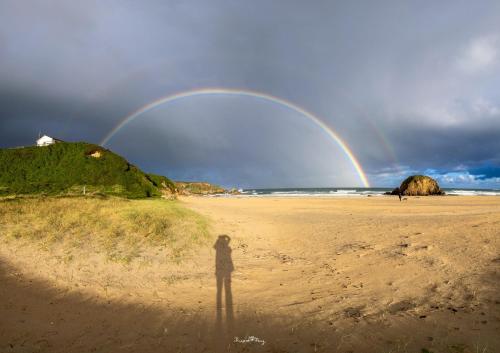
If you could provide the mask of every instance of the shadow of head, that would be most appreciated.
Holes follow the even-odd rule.
[[[227,235],[219,235],[217,240],[214,246],[217,250],[217,248],[221,248],[228,247],[231,240],[231,238]]]

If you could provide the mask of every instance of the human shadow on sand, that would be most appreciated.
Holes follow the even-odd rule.
[[[220,319],[219,324],[210,313],[200,311],[195,308],[176,308],[164,303],[158,303],[117,300],[82,291],[78,288],[57,287],[51,281],[38,279],[24,274],[17,268],[0,260],[0,353],[45,352],[57,353],[96,352],[182,352],[186,353],[203,352],[350,352],[421,352],[424,347],[432,352],[458,352],[454,347],[464,352],[476,352],[476,346],[482,352],[494,353],[500,344],[497,332],[500,302],[492,299],[498,296],[500,283],[496,262],[491,264],[491,273],[483,274],[481,279],[488,289],[483,295],[480,306],[472,312],[460,308],[455,312],[448,310],[446,306],[425,319],[409,312],[368,317],[362,312],[354,318],[343,318],[340,312],[332,313],[333,326],[326,320],[309,320],[306,312],[300,312],[292,316],[283,315],[278,307],[275,314],[261,314],[259,308],[240,305],[234,310],[230,285],[231,267],[223,267],[219,281],[221,301],[225,304],[216,314]],[[220,257],[226,266],[231,258],[228,239],[222,239]],[[224,345],[220,348],[214,342],[214,337],[221,337]],[[254,336],[265,341],[264,345],[249,338]],[[241,337],[241,342],[235,342],[234,337]],[[225,310],[226,322],[224,326],[223,314]],[[404,350],[396,350],[404,344]]]
[[[234,315],[232,289],[231,288],[231,277],[234,267],[231,254],[232,250],[229,244],[231,239],[228,235],[220,235],[213,246],[216,252],[215,259],[215,268],[216,286],[217,290],[216,295],[216,314],[215,337],[216,345],[218,351],[223,351],[227,349],[231,343],[233,335]],[[225,307],[225,326],[224,323],[223,310]]]

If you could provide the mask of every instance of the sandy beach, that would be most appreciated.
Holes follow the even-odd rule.
[[[401,203],[396,197],[313,198],[186,197],[179,201],[209,219],[212,237],[208,243],[179,262],[166,265],[137,261],[127,265],[104,262],[97,256],[67,263],[33,247],[7,242],[0,245],[0,318],[0,352],[353,352],[499,352],[500,346],[500,197],[411,197]]]

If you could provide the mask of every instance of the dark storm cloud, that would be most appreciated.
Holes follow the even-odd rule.
[[[444,174],[461,168],[491,185],[496,185],[495,173],[476,174],[478,168],[497,168],[500,157],[500,5],[497,1],[382,2],[322,1],[264,1],[244,2],[222,1],[87,1],[83,2],[2,0],[0,5],[0,123],[3,147],[30,144],[40,130],[64,139],[98,142],[129,112],[161,96],[196,87],[219,86],[258,90],[291,100],[320,116],[345,139],[375,183],[383,184],[410,172],[434,170]],[[314,150],[304,144],[292,150],[309,167],[310,176],[299,175],[297,160],[278,154],[276,146],[286,146],[295,126],[287,123],[288,112],[276,108],[260,112],[259,107],[250,108],[282,123],[274,139],[263,139],[255,127],[246,130],[246,137],[260,143],[248,153],[244,145],[228,146],[196,129],[191,117],[204,115],[222,124],[219,130],[210,132],[237,144],[239,124],[227,124],[229,112],[244,119],[255,119],[252,115],[231,108],[208,107],[193,99],[189,114],[183,109],[158,111],[176,122],[176,130],[163,125],[149,133],[145,126],[123,131],[123,136],[110,144],[141,166],[183,177],[204,177],[234,185],[277,184],[284,180],[290,185],[308,182],[313,184],[338,183],[345,178],[332,176],[333,168],[325,169],[324,159],[314,156]],[[161,154],[153,156],[137,134],[140,130],[144,141],[154,141]],[[288,160],[270,171],[277,157]],[[137,140],[133,146],[127,145],[127,134]],[[339,158],[339,167],[348,169]],[[221,163],[221,154],[229,159]]]

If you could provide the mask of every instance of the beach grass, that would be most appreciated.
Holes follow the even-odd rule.
[[[63,256],[65,261],[71,261],[76,251],[82,254],[104,254],[109,261],[129,263],[154,249],[156,254],[168,261],[181,261],[184,254],[204,243],[209,238],[208,223],[204,217],[184,207],[179,201],[158,199],[130,200],[112,197],[103,198],[83,197],[36,197],[32,198],[10,198],[0,200],[0,240],[30,245],[34,244],[47,251],[57,251],[58,256]]]

